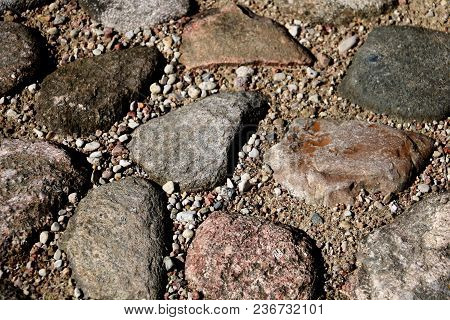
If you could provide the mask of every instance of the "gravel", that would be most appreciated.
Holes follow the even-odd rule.
[[[127,146],[128,140],[118,139],[124,135],[131,135],[136,127],[200,98],[218,92],[234,91],[235,79],[243,77],[246,90],[260,90],[270,97],[270,109],[257,130],[259,145],[243,142],[259,150],[260,157],[251,158],[249,153],[239,152],[236,168],[224,183],[213,190],[189,193],[172,192],[165,205],[171,206],[167,213],[173,219],[172,242],[168,255],[174,264],[167,272],[166,299],[198,299],[201,295],[187,287],[183,266],[189,244],[182,235],[187,230],[193,230],[195,240],[197,228],[211,212],[218,210],[234,211],[271,220],[304,230],[316,242],[324,261],[325,275],[321,298],[341,299],[340,289],[355,268],[356,249],[362,238],[377,228],[390,222],[410,207],[416,198],[420,201],[426,196],[417,186],[424,184],[430,186],[427,195],[448,190],[448,158],[450,127],[448,118],[441,121],[402,121],[396,118],[363,110],[337,95],[336,90],[355,52],[375,26],[412,24],[447,32],[448,13],[445,6],[430,0],[424,0],[401,6],[390,13],[368,19],[356,19],[344,26],[316,25],[308,24],[295,15],[279,14],[276,8],[253,2],[249,7],[258,14],[270,17],[287,26],[298,25],[296,39],[315,54],[318,62],[308,67],[319,73],[315,78],[309,77],[307,67],[291,68],[273,68],[260,65],[204,68],[188,71],[175,66],[173,73],[156,78],[147,84],[148,96],[142,96],[130,106],[127,114],[107,129],[81,136],[55,134],[35,121],[33,102],[40,90],[40,81],[35,89],[0,98],[0,135],[49,140],[84,153],[84,145],[95,141],[101,145],[102,156],[93,161],[91,181],[94,188],[128,176],[146,177],[141,168],[132,163],[127,169],[119,165],[120,160],[130,161]],[[390,196],[372,195],[362,191],[352,208],[340,205],[330,209],[308,205],[292,197],[288,192],[273,181],[271,168],[262,163],[262,157],[268,149],[283,138],[288,125],[299,116],[311,118],[356,119],[383,124],[426,135],[435,140],[435,151],[426,168],[418,175],[412,178],[411,184],[402,192]],[[168,23],[155,28],[134,29],[135,36],[129,41],[122,33],[95,23],[72,2],[56,2],[38,9],[22,13],[21,21],[28,26],[37,28],[53,48],[51,52],[59,66],[94,55],[93,51],[104,45],[103,53],[135,46],[156,46],[165,57],[168,64],[177,65],[182,27],[179,22]],[[71,265],[64,253],[59,249],[56,237],[64,230],[78,204],[77,199],[56,211],[63,221],[50,221],[45,232],[49,233],[44,245],[35,243],[26,255],[35,257],[29,272],[22,272],[30,259],[17,259],[7,264],[20,267],[0,270],[6,278],[21,281],[20,288],[32,299],[56,298],[61,299],[84,299],[83,291],[71,277]],[[341,41],[354,36],[360,39],[341,55],[338,48]],[[68,17],[54,32],[52,22],[57,14]],[[212,77],[216,86],[212,91],[199,89],[200,84],[209,82]],[[202,0],[198,2],[200,11],[210,8],[214,1]],[[20,116],[9,120],[5,114],[10,108]],[[61,230],[56,232],[49,230],[54,222],[61,224]],[[38,273],[42,268],[52,275],[41,278]],[[170,83],[172,89],[163,95],[163,87]],[[38,15],[51,16],[50,21],[41,21]],[[53,270],[57,260],[64,262],[59,269]],[[424,17],[433,6],[434,17]],[[150,84],[159,86],[159,91],[152,91]],[[17,19],[7,13],[0,18]],[[347,209],[353,213],[352,217],[343,215]],[[385,211],[379,209],[379,204],[384,205]]]

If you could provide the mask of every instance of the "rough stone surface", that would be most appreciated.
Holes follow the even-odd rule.
[[[235,167],[234,158],[239,151],[239,146],[246,142],[246,132],[254,128],[257,123],[266,111],[265,102],[262,96],[257,93],[226,93],[211,96],[190,105],[183,107],[157,119],[152,120],[138,128],[133,134],[133,138],[128,147],[131,153],[131,158],[137,163],[142,166],[151,179],[162,185],[169,181],[176,182],[182,190],[194,190],[211,189],[225,180],[228,168]]]
[[[407,119],[428,120],[435,119],[439,120],[450,116],[450,86],[448,69],[450,71],[450,34],[416,27],[394,26],[380,27],[371,32],[366,43],[359,49],[339,88],[342,96],[361,106],[379,113],[394,115]]]
[[[161,299],[164,288],[164,270],[163,259],[165,252],[166,225],[164,215],[164,205],[163,192],[144,180],[136,178],[126,178],[126,179],[111,183],[90,191],[86,197],[80,202],[75,215],[71,218],[60,245],[67,254],[78,286],[83,290],[84,294],[93,299]]]
[[[450,242],[450,194],[446,193],[423,200],[410,208],[399,217],[391,224],[378,229],[367,237],[360,246],[357,261],[358,268],[350,281],[350,293],[357,299],[421,299],[433,299],[448,300],[450,296],[450,290],[448,286],[450,279],[450,259],[448,253]]]
[[[314,23],[331,23],[335,24],[346,23],[356,16],[367,17],[380,14],[393,7],[396,2],[395,0],[312,0],[274,0],[274,4],[279,8],[281,12],[286,12],[296,15]]]
[[[21,290],[13,286],[13,284],[6,280],[2,279],[0,279],[0,300],[22,300],[26,299],[26,297],[21,291]]]
[[[137,47],[91,58],[81,59],[63,66],[44,79],[36,105],[37,119],[55,132],[89,134],[98,129],[103,130],[108,130],[112,124],[122,118],[128,109],[131,101],[137,99],[140,93],[147,88],[149,83],[156,72],[160,55],[155,48]]]
[[[0,259],[9,253],[11,244],[18,238],[20,243],[29,237],[33,231],[37,231],[52,222],[53,210],[57,209],[59,205],[66,201],[68,193],[83,186],[85,182],[86,176],[81,168],[74,166],[73,162],[66,152],[49,143],[6,139],[0,142],[0,250]]]
[[[0,22],[0,97],[21,85],[25,84],[36,78],[43,64],[43,42],[40,36],[32,29],[17,23],[11,22]]]
[[[256,15],[247,9],[232,4],[219,9],[212,9],[196,17],[190,24],[185,27],[182,37],[182,44],[180,50],[182,54],[180,60],[188,69],[218,65],[264,64],[269,65],[297,65],[310,64],[313,60],[311,53],[290,36],[287,30],[273,20]]]
[[[285,226],[278,225],[252,217],[218,212],[212,214],[207,220],[200,225],[193,242],[188,251],[186,262],[186,277],[191,288],[201,291],[207,299],[290,299],[294,300],[303,299],[311,299],[313,291],[315,275],[314,262],[310,244],[303,234]]]
[[[106,26],[111,27],[123,32],[135,30],[137,28],[147,26],[153,26],[170,20],[179,18],[187,14],[191,6],[191,0],[80,0],[80,5],[95,19],[102,23]]]
[[[51,0],[0,0],[0,13],[5,10],[10,10],[20,12],[40,6],[51,2]]]
[[[354,120],[350,121],[314,120],[296,119],[292,125],[287,135],[282,142],[271,148],[266,154],[266,160],[274,171],[274,178],[294,195],[304,200],[308,203],[330,206],[340,203],[351,204],[358,193],[363,189],[372,193],[380,192],[384,194],[394,193],[403,190],[409,181],[420,169],[432,152],[433,143],[430,138],[411,132],[402,131],[386,126]]]

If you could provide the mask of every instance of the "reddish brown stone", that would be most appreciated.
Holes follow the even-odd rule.
[[[310,245],[305,236],[291,228],[279,225],[253,217],[217,212],[211,215],[198,229],[194,240],[188,252],[186,262],[186,277],[191,288],[199,291],[208,299],[310,299],[312,295],[315,276],[314,264]]]
[[[30,236],[33,231],[39,231],[52,221],[54,210],[66,201],[69,192],[77,191],[86,184],[88,176],[86,170],[74,165],[73,161],[65,151],[49,143],[40,141],[33,142],[16,139],[6,139],[0,142],[0,259],[10,254],[11,243],[22,242]]]
[[[329,120],[310,121],[298,118],[292,125],[287,137],[280,143],[270,149],[266,155],[266,160],[274,171],[274,178],[294,195],[304,200],[308,203],[330,206],[340,203],[351,204],[362,188],[372,193],[380,192],[386,194],[398,192],[404,189],[409,181],[420,169],[431,153],[434,144],[431,139],[415,133],[398,130],[387,126],[358,121],[346,121],[342,122]]]
[[[182,37],[181,54],[181,62],[189,69],[200,67],[206,67],[214,65],[241,65],[245,64],[286,65],[302,65],[312,63],[313,59],[312,54],[291,37],[285,28],[274,21],[257,15],[245,8],[231,4],[219,9],[212,9],[194,19],[190,24],[185,27]]]

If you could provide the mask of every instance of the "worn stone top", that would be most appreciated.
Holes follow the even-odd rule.
[[[218,65],[241,65],[246,64],[285,65],[301,65],[313,63],[313,56],[309,51],[292,38],[284,27],[270,19],[256,15],[248,9],[234,4],[230,4],[220,9],[212,9],[195,17],[192,22],[185,27],[182,37],[182,44],[180,50],[182,54],[180,60],[188,69]]]
[[[297,119],[291,126],[288,134],[281,142],[270,149],[266,155],[266,161],[273,167],[275,179],[294,194],[309,203],[322,204],[330,207],[338,203],[352,203],[356,195],[363,189],[373,193],[380,192],[384,194],[394,193],[403,190],[411,179],[421,168],[430,155],[434,144],[431,139],[416,133],[398,130],[387,126],[354,120],[350,121],[316,120]]]

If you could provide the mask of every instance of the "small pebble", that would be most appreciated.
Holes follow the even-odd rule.
[[[285,73],[276,73],[275,75],[274,73],[273,80],[276,82],[280,82],[286,79],[286,77]]]
[[[70,195],[69,193],[68,200],[69,202],[73,204],[75,204],[78,200],[77,193],[71,193]]]
[[[174,263],[172,259],[168,256],[167,256],[165,257],[164,257],[163,261],[166,271],[169,271],[174,267]]]
[[[48,231],[44,231],[40,233],[40,235],[39,239],[40,243],[45,244],[47,243],[49,237],[49,233]]]
[[[254,70],[251,68],[247,66],[242,66],[236,69],[236,75],[239,77],[246,78],[253,75],[254,74]]]
[[[323,218],[317,213],[313,213],[310,219],[311,219],[312,224],[315,225],[323,224],[324,222]]]
[[[339,54],[345,54],[345,53],[356,45],[359,39],[358,38],[355,34],[354,36],[351,36],[343,40],[339,43],[338,48]]]
[[[88,153],[92,152],[96,150],[101,146],[99,142],[95,141],[88,143],[84,146],[83,150]]]
[[[423,193],[428,193],[430,190],[430,186],[426,184],[419,184],[418,186],[418,190]]]
[[[60,231],[61,227],[59,223],[58,222],[54,222],[51,226],[51,230],[52,232],[56,232]]]
[[[175,185],[173,181],[169,181],[163,185],[162,188],[168,195],[169,193],[169,195],[174,193],[175,189]]]
[[[190,230],[191,229],[186,229],[182,234],[182,236],[186,239],[191,239],[194,235],[194,231]]]

